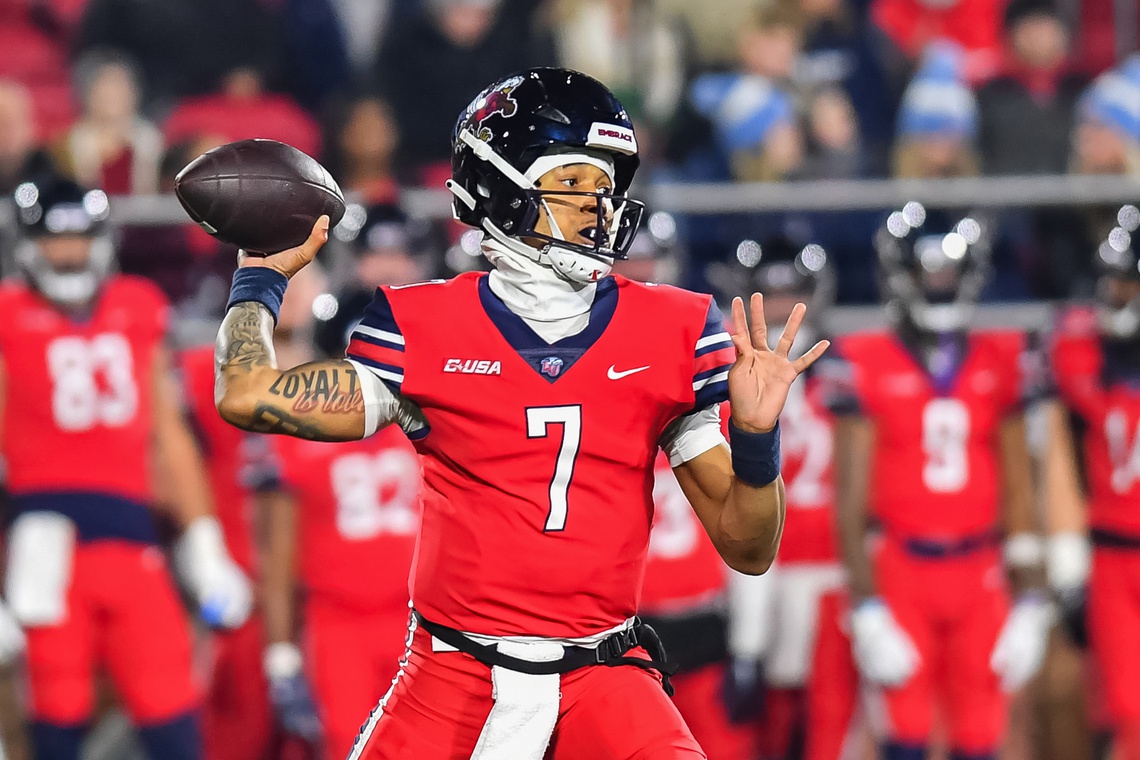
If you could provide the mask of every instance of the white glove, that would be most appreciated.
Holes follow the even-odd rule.
[[[252,594],[249,581],[227,552],[219,523],[214,517],[202,517],[193,521],[183,532],[174,549],[174,562],[180,576],[198,602],[202,618],[212,627],[239,628],[249,617],[252,605]]]
[[[991,670],[1000,677],[1002,689],[1007,692],[1013,692],[1028,683],[1040,669],[1045,656],[1049,631],[1055,619],[1053,607],[1044,597],[1036,594],[1026,594],[1018,599],[1009,613],[992,652],[990,660]]]
[[[1078,591],[1085,586],[1090,572],[1091,562],[1091,543],[1085,534],[1074,532],[1063,532],[1051,536],[1046,540],[1045,559],[1046,574],[1050,588],[1062,595],[1070,594]]]
[[[891,612],[881,599],[869,598],[859,603],[852,612],[850,619],[854,659],[862,676],[869,681],[886,686],[899,686],[909,680],[922,661],[918,652],[909,636],[896,621]]]
[[[0,664],[8,664],[24,651],[26,647],[26,640],[23,630],[5,602],[0,601]]]

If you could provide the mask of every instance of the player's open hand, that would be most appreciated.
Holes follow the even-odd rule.
[[[319,250],[328,240],[330,218],[326,215],[322,215],[315,222],[309,237],[302,245],[273,254],[261,255],[239,251],[238,263],[239,267],[258,266],[273,268],[289,279],[313,260]]]
[[[775,350],[769,348],[762,295],[753,293],[750,300],[751,328],[745,313],[743,300],[738,297],[732,303],[732,339],[736,350],[737,358],[728,375],[728,388],[732,420],[736,427],[745,432],[767,432],[775,426],[786,401],[790,387],[797,377],[819,358],[829,346],[829,341],[820,341],[799,358],[792,360],[789,354],[806,311],[805,305],[800,303],[795,306]]]

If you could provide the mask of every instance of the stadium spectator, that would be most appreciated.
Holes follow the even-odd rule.
[[[392,13],[390,0],[331,0],[340,23],[350,66],[357,72],[365,72],[373,67],[379,44],[390,20]]]
[[[1073,147],[1072,168],[1075,172],[1085,174],[1140,174],[1140,54],[1134,54],[1118,68],[1099,77],[1081,98],[1078,107],[1078,120]]]
[[[171,144],[195,138],[204,134],[217,134],[229,141],[251,138],[268,138],[287,143],[310,155],[316,155],[320,147],[320,129],[316,122],[288,96],[266,92],[263,72],[251,67],[239,67],[228,72],[223,78],[220,93],[186,99],[176,107],[163,126],[166,139]]]
[[[362,203],[393,202],[398,194],[398,188],[394,173],[395,154],[399,141],[395,119],[387,102],[372,96],[364,96],[351,101],[345,110],[341,124],[330,131],[331,143],[327,151],[329,168],[344,191],[358,194]]]
[[[168,106],[179,98],[209,93],[226,73],[243,66],[252,66],[263,72],[277,72],[282,49],[281,32],[277,13],[261,0],[164,0],[160,4],[134,0],[90,0],[82,21],[77,47],[80,52],[97,48],[116,48],[128,54],[146,74],[146,92],[149,110]]]
[[[972,176],[978,173],[978,163],[973,147],[977,132],[977,108],[974,96],[963,80],[964,55],[958,46],[943,41],[929,46],[913,79],[906,89],[900,109],[893,160],[893,175],[898,178],[930,178]]]
[[[377,59],[376,76],[380,91],[391,104],[401,138],[400,169],[421,182],[424,168],[450,162],[449,138],[456,116],[485,83],[514,71],[551,63],[552,44],[533,24],[538,5],[527,0],[427,0],[421,12],[393,20]],[[438,170],[427,174],[428,182],[439,174]]]
[[[1084,72],[1090,75],[1098,75],[1118,64],[1140,40],[1140,15],[1134,9],[1130,19],[1128,13],[1120,13],[1118,9],[1127,9],[1127,4],[1114,0],[1083,0],[1076,5],[1079,15],[1076,21],[1076,59]]]
[[[151,194],[157,192],[159,171],[164,149],[162,135],[156,127],[139,113],[141,98],[140,73],[131,61],[117,51],[91,52],[78,62],[75,69],[76,89],[82,101],[83,116],[66,137],[62,147],[63,161],[79,183],[101,187],[109,194]]]
[[[870,16],[898,50],[912,60],[919,58],[930,43],[940,39],[949,39],[960,45],[964,50],[963,73],[970,82],[982,80],[996,71],[1000,57],[1000,0],[962,0],[947,2],[943,0],[871,0]]]
[[[36,144],[33,106],[27,89],[20,83],[10,80],[0,79],[0,192],[8,196],[19,183],[36,175],[51,171],[52,162],[47,153]]]
[[[655,125],[665,124],[671,119],[682,95],[685,82],[686,53],[681,33],[672,22],[660,13],[654,0],[562,0],[556,4],[554,34],[561,64],[588,74],[608,84],[636,118]]]
[[[854,178],[860,174],[866,160],[861,141],[857,116],[849,99],[843,91],[833,86],[818,91],[809,101],[806,118],[807,155],[797,176],[801,179],[835,179]]]
[[[690,100],[695,111],[711,123],[716,147],[715,156],[722,178],[731,177],[739,181],[767,181],[783,179],[795,172],[803,158],[803,139],[795,120],[795,104],[789,85],[802,40],[798,13],[783,6],[759,8],[739,35],[739,67],[735,72],[706,74],[696,78],[690,90]]]
[[[988,174],[1061,174],[1066,168],[1076,102],[1086,82],[1083,76],[1073,73],[1068,66],[1069,34],[1052,0],[1015,0],[1007,8],[1004,21],[1005,57],[1001,73],[981,87],[977,95],[979,114],[979,148],[984,172]]]
[[[352,82],[345,37],[331,0],[280,0],[282,29],[284,38],[283,75],[282,80],[283,90],[292,95],[304,107],[315,113]]]
[[[887,78],[888,68],[883,58],[880,36],[845,0],[798,0],[798,7],[804,18],[804,47],[796,65],[796,78],[799,86],[815,90],[821,87],[840,87],[850,100],[858,120],[857,129],[861,135],[868,168],[876,173],[886,173],[888,151],[894,135],[894,116],[904,81],[895,86]]]

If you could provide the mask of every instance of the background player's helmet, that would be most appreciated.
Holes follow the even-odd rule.
[[[94,298],[99,288],[113,270],[115,253],[108,223],[109,209],[108,198],[102,190],[83,188],[71,181],[56,177],[48,177],[20,184],[14,192],[17,226],[21,236],[15,250],[16,263],[30,283],[49,300],[62,306],[72,308],[84,306]],[[86,255],[62,265],[53,265],[44,253],[44,242],[54,238],[70,238],[87,241]]]
[[[625,257],[637,231],[643,205],[625,196],[639,164],[636,139],[630,119],[614,95],[598,81],[579,72],[557,68],[537,68],[504,78],[482,91],[460,116],[453,133],[452,179],[446,184],[455,197],[452,210],[460,222],[514,239],[535,238],[545,241],[550,265],[569,279],[597,279],[584,276],[597,270],[598,261]],[[541,191],[534,188],[534,179],[525,175],[539,157],[560,152],[584,153],[603,157],[614,164],[613,194]],[[596,195],[598,220],[592,245],[566,241],[555,228],[553,236],[534,231],[546,198],[552,195]]]
[[[916,201],[891,214],[876,236],[875,243],[879,261],[881,286],[893,317],[907,320],[920,330],[930,332],[950,332],[965,329],[990,272],[990,253],[989,242],[983,223],[974,217],[958,218],[935,211],[929,211]]]
[[[752,293],[761,292],[765,297],[786,296],[793,301],[803,301],[808,307],[807,318],[817,320],[834,304],[837,284],[833,266],[824,247],[791,234],[786,230],[759,239],[744,239],[737,244],[733,264],[711,264],[707,271],[708,280],[720,291],[726,301],[736,297],[748,299]],[[770,311],[771,302],[766,300],[766,311]]]
[[[1140,335],[1140,296],[1124,299],[1113,286],[1113,280],[1140,284],[1140,246],[1137,237],[1140,226],[1140,210],[1134,205],[1125,205],[1117,212],[1117,224],[1099,246],[1096,255],[1096,264],[1100,274],[1098,289],[1098,314],[1101,330],[1106,334],[1119,339],[1129,339]]]

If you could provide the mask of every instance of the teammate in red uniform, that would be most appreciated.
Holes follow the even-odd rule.
[[[248,613],[250,597],[247,581],[225,553],[216,520],[208,515],[209,499],[198,453],[178,408],[163,344],[168,306],[156,288],[143,280],[111,274],[113,247],[104,229],[109,204],[102,191],[87,191],[61,180],[21,184],[14,197],[22,237],[16,256],[27,282],[0,289],[0,354],[3,358],[3,442],[8,487],[16,516],[9,533],[6,596],[27,632],[33,744],[40,760],[78,759],[80,743],[93,710],[95,669],[105,667],[151,758],[198,758],[200,753],[195,714],[199,697],[191,676],[189,628],[159,547],[148,507],[154,494],[153,470],[160,472],[186,526],[174,556],[206,618],[219,625],[239,625]]]
[[[1140,625],[1140,439],[1140,279],[1137,267],[1140,260],[1133,236],[1140,225],[1140,214],[1135,206],[1125,206],[1118,215],[1119,225],[1098,249],[1097,262],[1101,269],[1101,310],[1074,309],[1061,318],[1052,351],[1053,370],[1060,397],[1071,414],[1076,430],[1060,424],[1054,431],[1049,467],[1051,497],[1068,510],[1050,509],[1054,520],[1047,561],[1051,585],[1070,601],[1079,596],[1088,577],[1087,621],[1089,641],[1102,682],[1116,741],[1116,756],[1124,760],[1140,760],[1140,650],[1136,645],[1136,632]],[[1091,576],[1088,543],[1082,524],[1087,523],[1092,543]],[[1081,483],[1087,492],[1087,517],[1082,512]],[[1082,456],[1074,457],[1073,434],[1080,440]],[[1079,479],[1073,462],[1083,464],[1084,477]]]
[[[891,216],[877,238],[883,280],[896,321],[893,333],[850,334],[837,342],[837,356],[847,366],[829,366],[828,381],[847,387],[833,388],[831,402],[838,413],[837,454],[839,513],[853,606],[850,621],[854,655],[864,679],[883,686],[889,719],[887,760],[924,758],[937,714],[945,723],[952,758],[994,757],[1007,719],[1003,693],[1020,687],[1039,669],[1048,629],[1049,607],[1039,594],[1025,593],[1010,610],[997,536],[1003,531],[1012,536],[1008,558],[1017,562],[1020,537],[1032,530],[1029,464],[1021,406],[1027,386],[1027,337],[1017,332],[968,331],[969,311],[985,281],[988,257],[980,224],[969,217],[949,226],[914,202]],[[871,557],[865,547],[865,514],[869,511],[881,528],[881,539]]]
[[[185,406],[201,445],[212,497],[227,550],[248,578],[256,578],[259,574],[254,551],[252,524],[257,496],[251,490],[251,470],[266,458],[256,450],[267,447],[267,442],[226,424],[217,413],[213,398],[213,346],[203,346],[181,352],[179,359],[181,386]],[[206,760],[259,760],[265,757],[270,745],[272,722],[267,683],[262,671],[262,657],[265,635],[261,614],[256,612],[242,625],[232,630],[215,631],[211,644],[211,671],[203,708],[203,737]]]
[[[287,278],[311,260],[327,235],[323,217],[304,246],[268,258],[243,258],[219,338],[219,410],[238,426],[322,440],[359,440],[383,424],[398,423],[415,443],[424,467],[423,516],[410,588],[415,609],[409,651],[390,691],[366,722],[350,757],[482,758],[647,758],[704,756],[658,682],[643,648],[659,650],[650,629],[634,624],[652,515],[652,468],[659,443],[674,460],[678,480],[717,550],[734,569],[757,574],[769,568],[778,547],[784,512],[776,426],[789,386],[827,347],[821,343],[795,362],[787,357],[804,310],[798,307],[775,351],[768,347],[760,296],[753,298],[750,331],[742,301],[734,302],[732,337],[710,297],[608,276],[613,259],[624,255],[637,228],[641,205],[625,196],[637,165],[636,138],[621,106],[600,83],[573,71],[539,68],[499,81],[480,94],[459,119],[454,140],[452,190],[459,219],[486,232],[482,248],[496,269],[440,282],[380,289],[349,344],[349,361],[325,361],[280,372],[274,365],[270,329]],[[723,443],[717,404],[730,397],[732,453]]]
[[[408,577],[419,523],[420,467],[416,451],[401,431],[393,427],[360,441],[339,445],[288,438],[271,439],[279,485],[289,497],[276,502],[268,514],[266,606],[276,612],[266,661],[283,723],[298,724],[305,712],[311,682],[323,757],[341,760],[348,754],[364,716],[391,684],[404,651],[409,615]],[[293,282],[284,301],[276,339],[280,347],[287,327],[290,355],[279,357],[294,364],[314,358],[313,342],[323,356],[342,356],[357,315],[342,308],[355,292],[342,293],[335,312],[317,282],[297,282],[316,271],[308,266]],[[395,207],[370,207],[352,243],[355,282],[378,285],[419,273],[423,263],[407,248],[406,218]],[[301,647],[293,644],[293,629],[300,628]],[[303,598],[303,609],[295,615],[293,600]],[[314,330],[313,314],[323,317]]]

